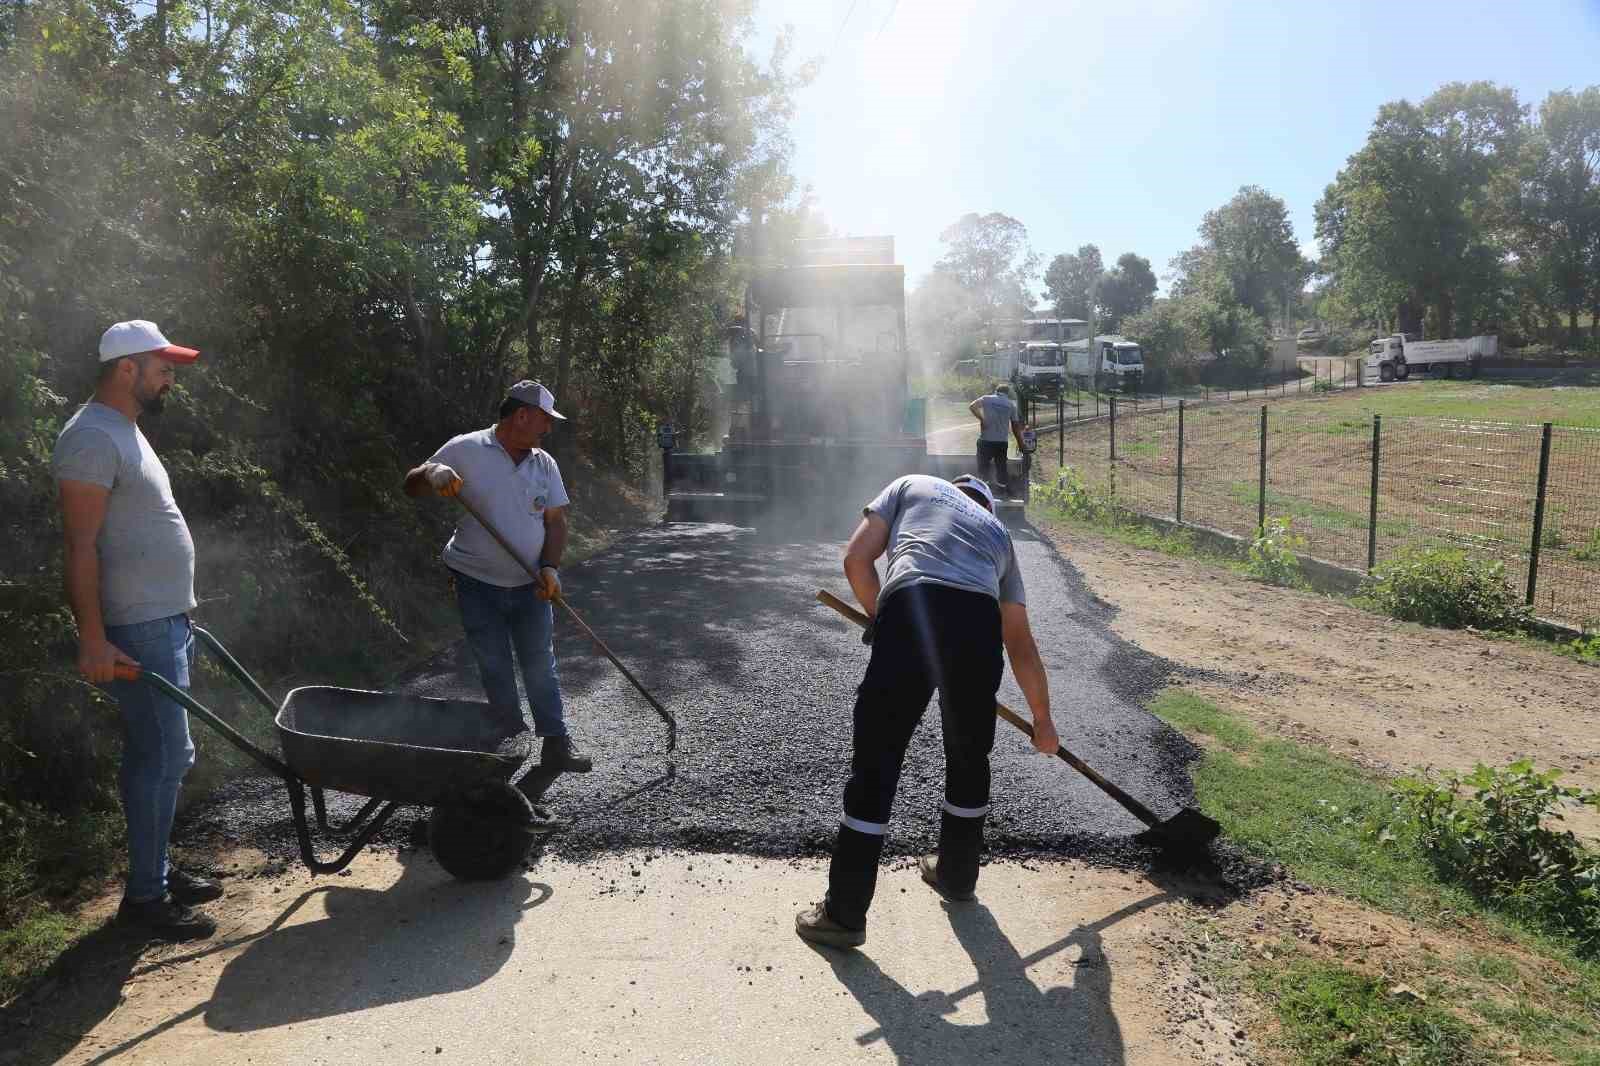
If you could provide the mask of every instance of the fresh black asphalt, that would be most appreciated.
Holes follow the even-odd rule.
[[[869,654],[855,625],[814,600],[819,587],[851,599],[842,574],[840,541],[795,538],[725,525],[678,523],[647,528],[564,574],[567,599],[677,719],[680,733],[670,776],[662,721],[570,621],[557,613],[557,652],[570,728],[596,764],[592,774],[563,774],[542,801],[572,825],[547,841],[546,852],[573,858],[630,847],[721,850],[771,856],[824,855],[837,826],[848,763],[852,700]],[[1013,530],[1026,585],[1030,619],[1050,675],[1053,714],[1064,743],[1163,817],[1193,801],[1188,766],[1198,753],[1191,744],[1141,707],[1172,673],[1168,664],[1121,640],[1107,627],[1111,611],[1043,536],[1025,524]],[[987,834],[991,855],[1054,856],[1143,864],[1152,856],[1133,839],[1143,826],[1062,762],[1036,754],[1022,734],[1001,721],[993,755],[993,810]],[[887,849],[911,855],[931,849],[936,837],[943,768],[936,703],[915,734],[898,792]],[[292,846],[281,783],[259,777],[223,789],[190,823],[262,843],[290,858]],[[427,695],[482,699],[474,665],[460,642],[399,685]],[[999,699],[1026,715],[1026,703],[1008,671]],[[329,797],[335,812],[354,806]]]

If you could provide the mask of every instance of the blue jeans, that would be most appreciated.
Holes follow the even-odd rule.
[[[564,710],[553,650],[553,604],[535,598],[533,584],[507,588],[486,583],[453,571],[458,605],[467,642],[476,660],[487,699],[494,706],[515,708],[520,715],[521,704],[516,687],[516,665],[520,665],[537,735],[544,737],[566,736]]]
[[[187,711],[173,700],[142,683],[121,681],[108,684],[107,689],[117,700],[122,714],[124,745],[120,776],[120,789],[127,824],[129,865],[126,899],[141,902],[162,898],[166,891],[168,845],[182,779],[194,762],[195,751],[189,732]],[[107,640],[149,670],[187,691],[194,654],[194,640],[188,616],[182,614],[145,622],[106,628]]]

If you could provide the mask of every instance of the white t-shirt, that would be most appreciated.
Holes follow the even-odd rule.
[[[173,496],[167,471],[136,424],[114,408],[93,401],[80,408],[61,430],[51,459],[55,478],[94,484],[109,490],[105,515],[96,543],[100,566],[100,599],[105,626],[129,625],[185,613],[197,606],[194,593],[195,551],[189,530]]]
[[[538,566],[545,539],[545,511],[567,506],[570,502],[554,458],[537,448],[516,464],[490,428],[459,436],[445,443],[428,461],[450,465],[463,480],[462,494],[531,565]],[[447,567],[486,583],[509,588],[530,584],[534,579],[471,514],[463,514],[441,556]]]
[[[951,483],[927,475],[906,475],[895,480],[864,508],[864,515],[879,515],[890,527],[886,581],[880,590],[880,603],[897,589],[925,582],[986,594],[1003,603],[1025,603],[1025,590],[1010,534],[1002,522]]]

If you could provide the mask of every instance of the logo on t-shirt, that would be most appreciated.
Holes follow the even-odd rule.
[[[547,498],[543,495],[538,495],[533,498],[531,510],[532,513],[541,513],[545,508]]]

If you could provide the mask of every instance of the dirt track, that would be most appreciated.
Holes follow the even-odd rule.
[[[1425,765],[1443,769],[1469,769],[1476,763],[1501,764],[1528,755],[1541,768],[1561,768],[1568,783],[1600,788],[1600,670],[1536,647],[1391,621],[1314,593],[1273,590],[1211,564],[1132,549],[1091,533],[1057,529],[1052,533],[1063,558],[1081,571],[1088,586],[1115,609],[1109,625],[1119,637],[1188,671],[1184,684],[1268,731],[1315,743],[1375,769],[1397,774]],[[1568,820],[1576,831],[1600,840],[1600,818],[1592,814]]]

